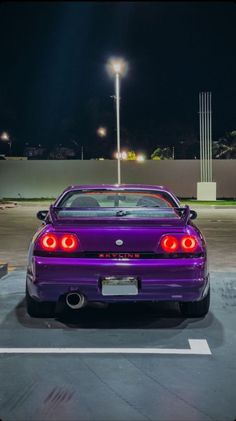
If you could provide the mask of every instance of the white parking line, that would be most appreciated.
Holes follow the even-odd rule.
[[[206,339],[189,339],[188,341],[191,349],[164,348],[0,348],[0,354],[171,354],[198,355],[210,355],[212,354]]]

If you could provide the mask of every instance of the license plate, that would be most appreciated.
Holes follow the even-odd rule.
[[[138,283],[137,279],[132,277],[122,278],[111,277],[107,277],[102,279],[102,295],[125,295],[123,296],[130,295],[137,295],[138,293]]]

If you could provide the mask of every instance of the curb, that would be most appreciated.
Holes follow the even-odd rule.
[[[236,207],[235,205],[229,206],[210,205],[195,205],[197,206],[193,205],[195,206],[190,206],[191,209],[198,209],[196,210],[203,209],[222,209],[220,210],[225,209],[235,209],[236,211]]]
[[[6,275],[7,275],[8,271],[8,265],[7,263],[5,264],[0,264],[0,278],[1,278]]]

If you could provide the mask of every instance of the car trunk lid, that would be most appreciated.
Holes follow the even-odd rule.
[[[144,253],[157,252],[161,237],[166,234],[182,234],[186,232],[186,214],[176,212],[172,209],[162,211],[154,209],[152,213],[148,216],[144,213],[138,217],[137,215],[132,216],[132,212],[129,214],[115,214],[118,216],[98,216],[94,217],[82,216],[78,213],[66,210],[60,211],[51,210],[53,226],[57,232],[72,232],[76,234],[80,242],[80,252],[117,253],[131,253],[140,252]],[[155,216],[155,212],[158,212],[158,216]],[[116,257],[115,255],[108,257]]]

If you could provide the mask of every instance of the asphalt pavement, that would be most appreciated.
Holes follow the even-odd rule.
[[[87,307],[77,312],[59,312],[55,318],[34,319],[29,317],[25,308],[25,272],[27,248],[33,232],[40,223],[35,217],[37,210],[45,207],[32,205],[0,210],[0,259],[9,263],[9,274],[0,279],[1,292],[0,297],[0,417],[1,421],[46,420],[123,420],[187,420],[207,420],[232,421],[236,419],[236,363],[235,352],[236,346],[235,323],[236,295],[236,266],[235,251],[236,209],[199,209],[196,224],[203,230],[208,246],[210,269],[212,300],[209,314],[203,319],[183,319],[176,303],[162,303],[153,305],[141,304],[116,304],[105,308]]]

